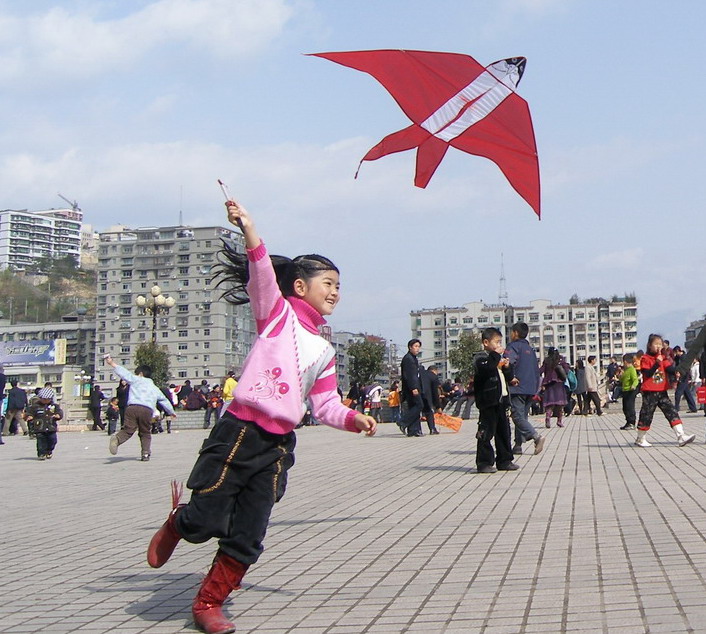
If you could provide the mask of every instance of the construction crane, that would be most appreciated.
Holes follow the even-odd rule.
[[[72,201],[67,198],[60,193],[56,194],[71,206],[71,209],[76,212],[80,212],[81,210],[76,200]]]

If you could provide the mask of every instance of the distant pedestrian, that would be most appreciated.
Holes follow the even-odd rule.
[[[125,426],[110,438],[109,450],[112,455],[116,455],[119,446],[131,438],[137,430],[140,440],[142,461],[149,461],[151,454],[151,436],[152,420],[159,403],[169,415],[175,416],[171,402],[154,383],[151,378],[152,369],[147,365],[141,365],[137,367],[134,374],[116,363],[109,354],[105,358],[105,363],[111,366],[119,377],[125,379],[130,386],[128,401],[125,417]]]
[[[599,387],[599,380],[596,366],[597,362],[596,355],[592,355],[587,358],[587,363],[585,367],[586,385],[587,392],[586,397],[588,401],[592,403],[598,416],[602,416],[601,401],[598,391]]]
[[[28,402],[26,391],[18,386],[18,381],[14,379],[10,381],[11,387],[8,393],[7,406],[7,410],[2,431],[5,435],[9,434],[13,435],[17,434],[18,424],[22,430],[24,435],[28,435],[28,428],[24,418],[25,412]]]
[[[101,421],[102,413],[102,401],[106,398],[101,390],[100,386],[96,384],[92,388],[90,393],[88,407],[93,419],[92,431],[95,431],[99,429],[105,430],[105,424]]]
[[[569,367],[556,348],[550,347],[540,369],[541,380],[542,400],[545,413],[545,426],[550,429],[552,415],[556,417],[558,426],[563,427],[564,406],[567,402],[565,383]]]
[[[675,433],[679,447],[694,441],[696,435],[688,435],[684,433],[682,422],[671,401],[668,396],[668,391],[671,380],[678,378],[672,359],[663,353],[665,343],[659,334],[649,334],[646,353],[641,357],[641,371],[643,379],[641,390],[642,394],[642,404],[638,418],[636,446],[648,447],[652,446],[646,439],[646,434],[650,429],[655,409],[659,408],[667,419]]]
[[[441,413],[440,387],[440,383],[436,366],[431,366],[427,369],[420,365],[420,371],[423,386],[422,395],[423,406],[422,413],[426,420],[430,436],[439,434],[435,424],[435,413]]]
[[[382,410],[382,396],[383,388],[375,381],[371,386],[367,393],[367,398],[370,403],[370,415],[375,419],[378,424],[382,422],[381,418]]]
[[[213,417],[217,421],[219,417],[221,409],[224,405],[223,392],[220,385],[216,384],[210,392],[207,399],[207,408],[205,412],[204,419],[203,429],[208,429],[208,428]]]
[[[191,381],[187,379],[179,390],[178,395],[179,407],[183,408],[187,407],[186,406],[187,399],[193,390],[191,385]]]
[[[623,369],[620,375],[620,383],[622,398],[622,407],[626,423],[619,429],[626,430],[631,430],[635,428],[636,418],[635,401],[639,390],[640,382],[638,374],[634,364],[634,354],[625,354],[623,357]]]
[[[543,448],[545,440],[537,431],[529,420],[529,416],[532,400],[538,392],[540,380],[537,356],[534,350],[527,340],[529,328],[525,322],[516,322],[511,329],[511,342],[504,351],[504,356],[509,360],[514,377],[509,387],[511,412],[511,416],[515,429],[515,440],[512,450],[515,455],[522,455],[522,444],[530,440],[534,441],[534,455],[539,454]]]
[[[415,338],[410,340],[407,345],[408,351],[401,360],[402,393],[401,400],[406,405],[400,426],[401,432],[409,437],[418,437],[423,435],[421,429],[421,412],[423,408],[421,373],[417,357],[421,350],[421,341]]]
[[[116,389],[116,395],[118,399],[118,405],[120,417],[120,427],[122,428],[124,425],[125,410],[126,410],[128,402],[129,390],[129,385],[125,380],[121,379]]]
[[[57,442],[58,421],[63,418],[63,413],[60,407],[54,403],[54,391],[49,388],[41,388],[38,393],[36,402],[27,408],[27,421],[31,426],[35,435],[37,456],[41,460],[52,459]]]
[[[388,405],[390,412],[391,422],[399,425],[401,418],[401,407],[400,396],[399,381],[395,380],[390,387],[388,395]]]
[[[107,422],[107,432],[109,436],[116,433],[117,428],[120,418],[119,397],[114,395],[110,400],[106,408],[105,414],[105,418]]]
[[[692,376],[691,372],[687,372],[678,378],[675,389],[674,402],[675,410],[679,413],[682,396],[686,400],[689,413],[695,413],[698,411],[692,390]],[[684,353],[680,346],[675,346],[673,350],[674,352],[673,364],[675,368],[679,366],[680,361]]]

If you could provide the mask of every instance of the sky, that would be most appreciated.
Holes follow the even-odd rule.
[[[706,122],[703,71],[706,4],[698,0],[434,0],[65,0],[0,0],[0,208],[39,210],[65,206],[58,193],[78,202],[88,223],[101,230],[118,223],[134,227],[178,224],[225,225],[223,197],[215,182],[221,178],[252,215],[270,252],[288,255],[317,252],[332,258],[341,270],[342,298],[330,323],[334,329],[376,334],[403,344],[410,336],[410,310],[498,300],[502,253],[509,304],[521,305],[540,298],[564,304],[572,294],[588,297],[637,293],[640,343],[654,330],[680,344],[686,325],[704,314],[703,270]],[[412,49],[469,54],[484,66],[503,58],[523,55],[529,60],[517,92],[529,103],[537,141],[542,187],[542,221],[515,192],[492,161],[450,149],[426,190],[414,187],[415,152],[404,152],[364,164],[357,180],[353,178],[361,157],[386,135],[410,124],[386,90],[372,76],[305,54],[369,49]]]

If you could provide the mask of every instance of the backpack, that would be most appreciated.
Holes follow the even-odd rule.
[[[565,382],[565,384],[569,389],[571,393],[574,393],[576,389],[578,384],[576,375],[573,369],[570,369],[566,372],[567,376]]]

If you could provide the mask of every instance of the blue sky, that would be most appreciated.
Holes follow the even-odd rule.
[[[636,291],[640,305],[640,341],[656,329],[678,343],[688,322],[703,315],[703,213],[706,183],[703,67],[706,4],[698,1],[518,0],[357,1],[341,0],[99,0],[0,2],[0,208],[44,209],[63,205],[56,192],[78,201],[88,221],[99,229],[118,223],[139,226],[177,223],[180,209],[186,224],[224,224],[219,177],[252,212],[271,251],[291,255],[315,251],[330,256],[342,270],[343,298],[331,323],[335,328],[379,334],[401,343],[409,337],[409,310],[478,301],[497,301],[502,252],[510,303],[521,304],[540,297],[564,303],[574,292],[586,297]],[[543,216],[541,223],[490,161],[450,150],[425,191],[413,187],[414,153],[406,152],[363,165],[359,179],[352,179],[361,156],[384,136],[409,122],[382,86],[369,76],[303,53],[378,48],[434,50],[469,54],[484,65],[505,57],[523,55],[529,62],[518,91],[530,104],[540,158]]]

